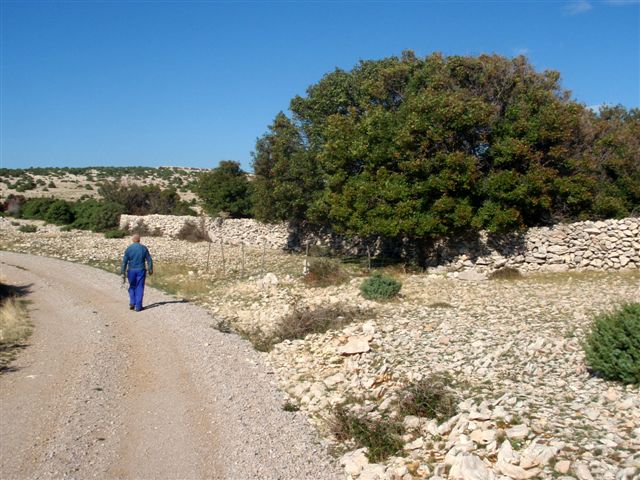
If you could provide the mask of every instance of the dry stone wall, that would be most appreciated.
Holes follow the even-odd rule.
[[[155,215],[136,216],[132,215],[122,215],[120,219],[120,228],[129,231],[139,231],[150,235],[174,238],[183,238],[193,231],[206,232],[212,241],[217,242],[221,240],[227,244],[238,245],[242,243],[246,245],[262,246],[266,244],[267,248],[280,249],[287,245],[288,229],[286,224],[264,224],[251,219],[228,219],[187,216]]]
[[[522,234],[496,236],[484,233],[474,240],[440,242],[427,251],[428,265],[432,271],[457,272],[467,270],[490,271],[509,266],[524,271],[609,270],[640,268],[640,218],[627,218],[622,220],[590,221],[556,225],[551,227],[532,228]],[[120,228],[127,230],[140,230],[151,234],[179,238],[187,231],[197,229],[207,232],[212,241],[222,241],[229,244],[265,245],[269,248],[290,248],[293,234],[286,224],[264,224],[251,219],[211,219],[202,217],[151,215],[143,216],[121,215]],[[318,245],[335,245],[335,236],[315,234],[306,238]],[[363,251],[362,245],[353,241],[344,243],[351,252]]]

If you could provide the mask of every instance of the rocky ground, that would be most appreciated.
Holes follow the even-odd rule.
[[[293,407],[301,409],[322,434],[332,441],[331,422],[336,406],[373,418],[394,418],[405,425],[402,454],[371,464],[365,451],[353,443],[334,444],[347,478],[374,479],[446,478],[463,480],[540,478],[629,480],[640,475],[640,394],[637,387],[625,386],[591,376],[585,364],[582,343],[594,314],[640,298],[640,272],[636,269],[605,273],[583,272],[531,275],[515,280],[466,281],[443,274],[410,275],[393,272],[404,282],[400,299],[385,303],[364,301],[357,291],[363,274],[354,269],[345,285],[311,289],[300,282],[304,257],[240,246],[212,246],[158,238],[144,238],[159,264],[157,282],[181,294],[195,298],[236,330],[269,333],[292,308],[338,305],[359,309],[362,318],[344,328],[277,344],[268,356]],[[127,240],[106,240],[99,235],[83,232],[60,233],[55,226],[41,226],[37,234],[22,234],[6,218],[0,222],[0,248],[31,252],[115,268]],[[457,396],[457,414],[441,421],[399,414],[397,404],[408,386],[441,371],[451,375],[451,387]]]

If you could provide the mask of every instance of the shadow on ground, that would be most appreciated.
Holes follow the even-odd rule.
[[[148,310],[154,308],[160,307],[169,304],[182,304],[189,303],[188,300],[183,299],[183,300],[157,302],[150,304],[144,307],[144,310]]]

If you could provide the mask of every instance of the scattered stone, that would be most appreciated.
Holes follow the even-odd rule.
[[[522,424],[520,425],[516,425],[510,428],[506,429],[506,434],[510,439],[519,440],[526,439],[529,433],[529,429],[526,425]]]
[[[369,352],[371,348],[368,339],[365,337],[350,337],[345,345],[338,348],[338,352],[343,355],[351,355]]]
[[[569,460],[562,460],[557,462],[554,466],[554,470],[560,474],[564,474],[568,473],[570,469],[571,463]]]
[[[362,448],[347,453],[342,456],[339,460],[339,464],[344,467],[345,471],[348,475],[359,475],[362,470],[365,466],[369,464],[366,454],[368,450],[367,448]]]

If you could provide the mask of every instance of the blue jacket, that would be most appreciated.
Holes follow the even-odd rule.
[[[151,274],[153,271],[153,264],[151,256],[147,248],[139,243],[132,243],[125,251],[122,261],[121,270],[121,274],[125,273],[128,267],[129,270],[140,270],[145,269],[145,260],[148,266],[148,270]]]

